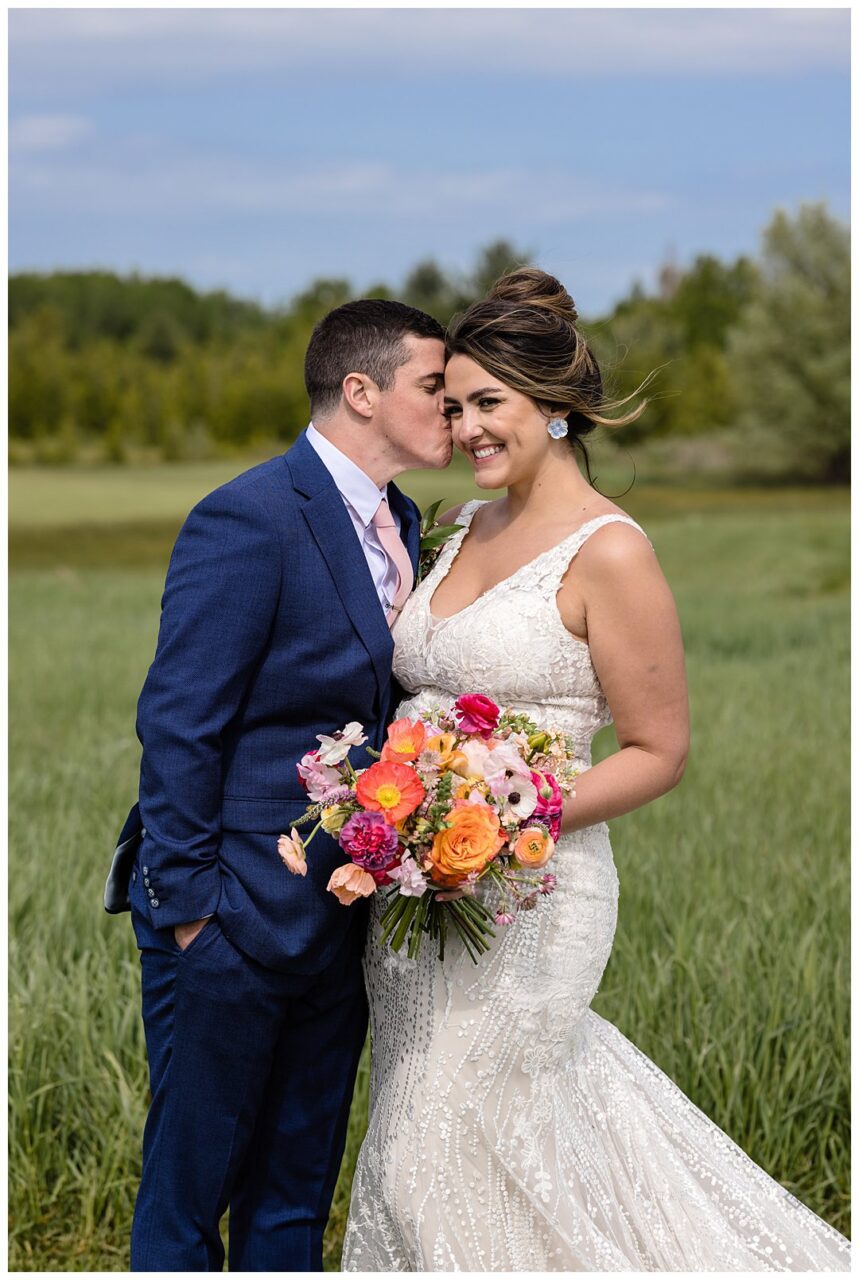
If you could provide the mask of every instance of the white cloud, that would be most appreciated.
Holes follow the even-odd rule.
[[[12,188],[24,207],[31,208],[61,200],[66,211],[202,218],[221,214],[390,217],[429,219],[470,211],[484,213],[487,218],[521,212],[535,225],[566,222],[600,214],[661,212],[671,202],[659,191],[627,191],[620,185],[606,186],[555,170],[548,172],[519,168],[437,172],[402,169],[383,164],[353,164],[279,173],[266,164],[257,168],[241,157],[163,156],[127,167],[106,163],[41,163],[35,158],[12,165]]]
[[[476,76],[487,72],[510,77],[518,73],[605,79],[617,74],[672,75],[716,75],[750,71],[761,74],[849,68],[849,9],[552,8],[229,9],[110,9],[12,9],[9,16],[11,83],[29,94],[50,93],[59,85],[70,94],[133,82],[198,83],[241,73],[319,69],[321,93],[328,75],[375,76],[386,71],[419,75],[456,71]]]
[[[9,129],[9,144],[11,150],[19,152],[37,152],[62,150],[79,142],[92,133],[92,122],[83,116],[69,114],[30,114],[11,119]]]

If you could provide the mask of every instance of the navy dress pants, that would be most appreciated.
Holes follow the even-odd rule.
[[[241,1271],[321,1271],[323,1234],[344,1148],[353,1085],[368,1022],[360,959],[362,929],[352,930],[334,964],[315,976],[287,975],[265,968],[233,946],[214,916],[183,953],[170,930],[155,930],[136,902],[132,884],[132,919],[141,955],[143,1008],[152,1098],[144,1133],[142,1178],[135,1209],[131,1249],[132,1271],[218,1271],[224,1266],[219,1221],[229,1205],[229,1269]]]

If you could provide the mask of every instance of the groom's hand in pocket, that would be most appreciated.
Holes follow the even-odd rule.
[[[195,921],[176,925],[174,929],[174,936],[177,944],[182,952],[187,948],[205,926],[211,917],[206,917]]]

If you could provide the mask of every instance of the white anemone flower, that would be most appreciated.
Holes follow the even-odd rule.
[[[499,801],[498,814],[502,824],[514,818],[520,820],[530,817],[537,805],[538,796],[537,789],[530,778],[497,774],[487,780],[493,793]]]
[[[494,773],[504,770],[508,771],[518,777],[530,778],[531,769],[514,745],[509,740],[501,743],[492,749],[489,755],[487,773]]]
[[[330,736],[321,734],[316,736],[320,744],[318,759],[319,763],[325,766],[335,766],[343,761],[352,747],[361,745],[368,740],[363,731],[363,726],[358,722],[350,722],[343,729]]]

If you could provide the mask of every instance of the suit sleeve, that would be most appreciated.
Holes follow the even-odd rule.
[[[224,731],[239,709],[256,667],[267,648],[279,600],[281,577],[280,543],[265,509],[245,492],[221,489],[205,498],[188,517],[174,548],[165,585],[157,650],[138,703],[137,732],[143,748],[139,800],[146,836],[141,857],[148,868],[150,917],[156,929],[211,915],[217,908],[221,886],[218,851],[220,845]]]

